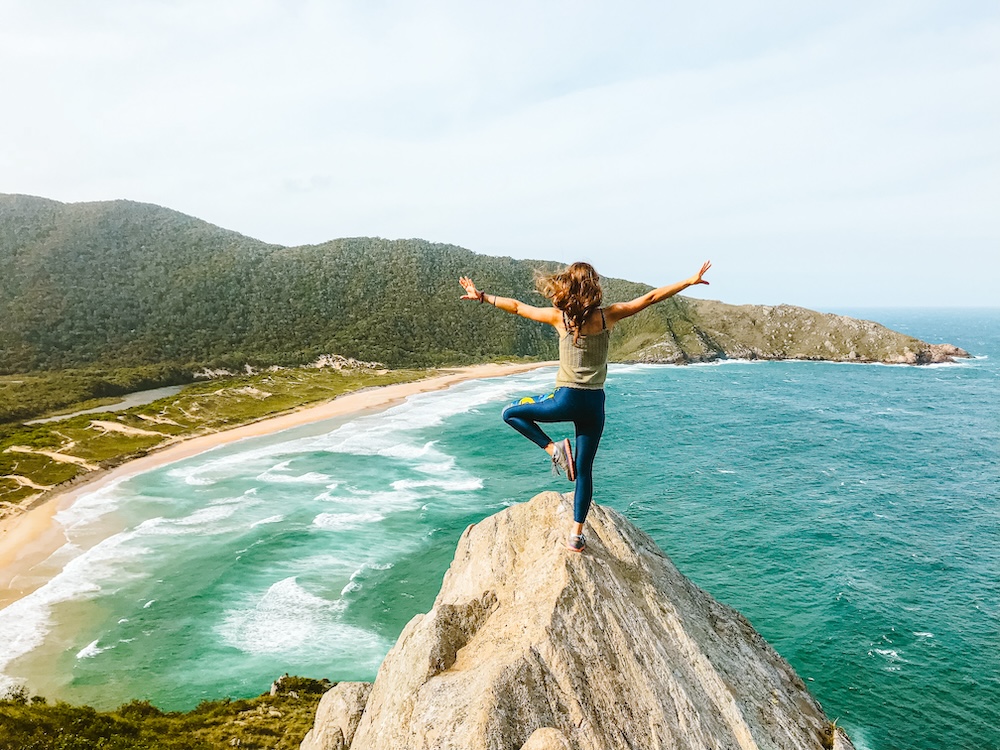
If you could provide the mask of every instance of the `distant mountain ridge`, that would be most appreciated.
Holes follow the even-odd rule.
[[[134,367],[162,363],[208,366],[304,363],[328,352],[397,366],[430,366],[467,363],[506,357],[555,358],[557,342],[545,326],[459,300],[458,275],[470,275],[487,291],[545,305],[533,289],[534,271],[558,268],[558,263],[486,256],[455,246],[414,239],[346,238],[309,246],[287,247],[269,244],[159,206],[122,200],[71,204],[29,196],[0,194],[0,374],[92,366]],[[960,349],[933,346],[883,327],[789,307],[732,306],[717,302],[676,297],[618,325],[612,340],[612,357],[620,361],[687,362],[729,357],[821,359],[923,363],[965,355]],[[607,300],[629,299],[651,289],[648,285],[617,279],[604,279]]]

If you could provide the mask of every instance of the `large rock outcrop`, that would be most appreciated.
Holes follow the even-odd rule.
[[[678,364],[726,359],[776,360],[803,360],[920,365],[954,361],[971,355],[952,344],[932,344],[888,328],[876,322],[820,312],[794,306],[732,305],[710,300],[676,298],[676,302],[646,322],[649,330],[628,330],[628,323],[622,326],[624,335],[615,340],[614,358],[619,361]]]
[[[734,609],[720,603],[686,579],[648,537],[615,511],[595,505],[588,519],[588,549],[580,556],[563,549],[571,506],[560,494],[544,492],[528,503],[516,505],[465,530],[432,611],[412,619],[380,668],[349,746],[351,750],[651,750],[659,748],[737,750],[851,748],[849,740],[832,726],[795,672]],[[310,739],[333,735],[354,721],[342,715],[347,704],[339,696],[329,702],[339,706],[329,720],[321,711]],[[332,732],[323,722],[338,722]]]

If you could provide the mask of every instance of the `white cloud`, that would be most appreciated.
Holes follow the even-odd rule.
[[[928,302],[994,304],[1000,232],[1000,158],[996,137],[1000,114],[1000,14],[987,4],[899,3],[860,4],[716,3],[678,10],[661,3],[595,4],[478,3],[194,2],[106,3],[6,4],[0,32],[0,63],[11,75],[0,138],[14,147],[0,155],[0,189],[78,201],[125,197],[159,203],[269,241],[291,244],[362,234],[425,238],[518,257],[590,258],[605,272],[658,283],[673,280],[709,254],[717,262],[711,295],[730,300],[830,305]],[[942,290],[936,279],[971,261],[984,271],[960,289]],[[864,280],[875,262],[906,282],[890,291]]]

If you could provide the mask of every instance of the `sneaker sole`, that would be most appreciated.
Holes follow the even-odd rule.
[[[570,482],[575,482],[576,476],[575,459],[572,452],[572,448],[569,439],[564,439],[563,444],[564,452],[568,460],[567,467],[567,477]]]

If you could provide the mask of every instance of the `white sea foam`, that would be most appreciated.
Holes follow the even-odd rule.
[[[284,473],[287,468],[293,459],[288,459],[268,469],[257,476],[256,480],[272,483],[288,483],[295,484],[299,483],[310,484],[328,484],[332,478],[328,475],[316,472],[310,472],[300,475],[296,475]]]
[[[361,589],[363,585],[356,580],[368,570],[385,570],[392,567],[391,563],[386,564],[368,563],[364,563],[351,574],[348,582],[341,591],[340,596],[343,597],[347,594]]]
[[[901,663],[905,663],[905,660],[901,658],[898,652],[892,649],[875,649],[868,652],[869,656],[873,656],[876,654],[884,659],[887,664],[882,669],[892,672],[901,671]]]
[[[413,467],[414,471],[430,474],[439,474],[447,472],[454,468],[456,462],[454,457],[447,457],[446,460],[435,463],[431,463],[419,464]]]
[[[362,586],[353,580],[346,584],[339,594],[343,597],[347,594],[360,589]]]
[[[241,441],[226,447],[227,452],[221,454],[217,448],[179,462],[166,472],[169,477],[184,480],[185,484],[213,484],[217,477],[229,477],[235,475],[254,475],[273,467],[274,457],[302,452],[304,446],[311,439],[304,438],[271,443],[254,448],[240,450],[232,446],[238,446]]]
[[[434,451],[434,446],[437,441],[429,441],[419,445],[411,445],[403,443],[394,444],[377,448],[373,453],[366,453],[366,455],[377,455],[385,457],[396,458],[410,461],[424,458],[430,455],[441,455]]]
[[[437,426],[449,417],[468,412],[479,406],[511,397],[516,393],[534,389],[551,382],[551,373],[542,376],[491,379],[465,382],[441,391],[414,395],[402,403],[379,414],[354,420],[325,435],[315,438],[315,447],[320,450],[357,455],[377,455],[408,460],[425,459],[424,463],[440,463],[450,460],[434,449],[434,441],[413,444],[406,440],[406,434]]]
[[[914,632],[913,635],[918,637],[925,638],[931,638],[933,637],[933,633],[929,632],[925,632],[921,631],[923,632]]]
[[[53,518],[69,532],[75,529],[87,526],[103,516],[118,509],[129,493],[119,490],[121,484],[130,477],[121,477],[93,491],[79,495],[70,507],[58,511]]]
[[[178,526],[186,527],[195,526],[206,528],[211,524],[231,517],[240,510],[237,502],[223,504],[212,505],[198,510],[185,517],[174,519],[173,522]]]
[[[310,571],[321,570],[329,578],[341,578],[356,569],[359,558],[363,558],[365,553],[352,550],[348,552],[339,551],[333,552],[327,552],[311,555],[303,559],[301,569]]]
[[[970,360],[957,360],[950,362],[933,363],[921,366],[921,369],[935,369],[961,367],[966,367],[975,366],[975,361],[981,358],[975,357]]]
[[[382,490],[365,490],[347,487],[344,491],[348,494],[334,495],[325,493],[321,498],[325,501],[349,506],[353,508],[366,508],[381,512],[414,509],[418,508],[422,499],[420,494],[412,490],[403,488],[386,491]]]
[[[386,644],[374,633],[343,623],[339,618],[344,605],[341,601],[329,601],[308,592],[299,585],[294,577],[288,577],[273,584],[262,597],[244,607],[228,611],[216,631],[227,644],[244,652],[254,654],[278,654],[289,655],[309,651],[313,657],[317,648],[342,649],[344,643],[350,644],[350,651],[359,655],[368,655],[377,660],[383,655]]]
[[[62,570],[42,586],[0,611],[0,673],[12,661],[28,653],[41,644],[50,630],[50,623],[53,607],[63,602],[92,597],[102,592],[101,581],[113,580],[117,583],[144,575],[139,565],[135,569],[129,564],[143,557],[149,551],[138,544],[128,544],[134,539],[131,533],[116,534],[67,561]],[[8,680],[0,678],[0,683],[7,684]]]
[[[239,556],[245,553],[256,546],[257,546],[265,541],[264,539],[257,539],[247,547],[242,549],[236,550],[237,559],[239,559]]]
[[[209,501],[208,506],[231,505],[238,505],[242,507],[246,507],[258,504],[253,500],[256,496],[256,488],[252,488],[253,491],[248,490],[239,496],[217,498]]]
[[[405,490],[425,488],[439,488],[446,491],[453,492],[472,491],[482,489],[484,480],[474,477],[466,477],[468,478],[446,479],[411,480],[398,480],[392,483],[392,487],[397,490]]]
[[[284,520],[285,516],[278,514],[280,515],[274,515],[254,522],[250,524],[250,528],[254,528],[258,526],[268,524],[279,523]]]
[[[143,605],[143,609],[147,609],[151,607],[156,601],[155,599],[152,599],[148,601]]]
[[[634,363],[625,365],[617,364],[609,364],[608,371],[609,378],[615,375],[622,374],[640,374],[654,372],[668,365],[647,363]]]
[[[322,513],[314,518],[312,525],[325,530],[338,531],[378,522],[384,519],[384,515],[374,512],[364,512],[360,513]]]
[[[103,652],[111,649],[115,647],[115,644],[109,646],[101,647],[98,645],[99,639],[92,642],[79,651],[76,655],[77,659],[91,658]]]
[[[190,535],[211,535],[228,533],[238,527],[232,524],[219,523],[234,516],[240,509],[239,504],[232,501],[221,504],[214,504],[200,509],[185,517],[174,519],[159,517],[148,519],[139,524],[133,533],[137,537],[173,536]]]
[[[865,728],[859,726],[844,724],[845,729],[855,750],[872,750],[872,747],[869,743],[869,741],[865,734]]]
[[[732,358],[730,359],[718,359],[707,362],[696,362],[678,366],[678,369],[710,367],[716,367],[732,365],[756,365],[765,363],[774,360],[745,359]],[[780,360],[783,361],[797,361],[795,360]]]

